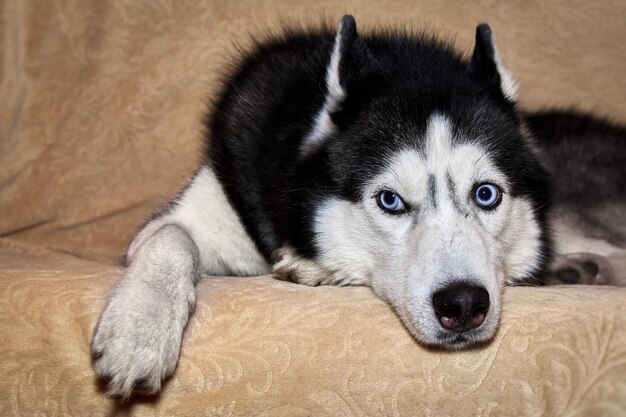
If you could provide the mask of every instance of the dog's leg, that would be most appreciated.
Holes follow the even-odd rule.
[[[133,390],[154,393],[159,390],[163,379],[172,373],[177,363],[183,330],[195,303],[195,284],[200,276],[198,248],[188,234],[177,225],[165,225],[148,238],[135,253],[131,264],[113,293],[100,319],[94,335],[92,350],[96,374],[107,382],[109,395],[127,398]]]
[[[192,179],[188,187],[167,208],[161,215],[150,222],[136,235],[128,250],[127,257],[130,266],[113,292],[97,325],[92,344],[92,352],[96,374],[108,383],[108,391],[110,395],[126,398],[134,391],[154,393],[160,390],[162,380],[173,373],[178,360],[183,331],[195,304],[195,285],[202,273],[217,275],[257,275],[269,272],[268,266],[248,236],[225,196],[219,183],[209,168],[203,167]]]

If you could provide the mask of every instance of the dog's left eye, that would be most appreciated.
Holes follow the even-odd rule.
[[[474,198],[477,205],[482,208],[488,210],[493,209],[500,203],[501,199],[501,192],[498,186],[490,183],[482,183],[475,187]]]
[[[406,205],[402,199],[399,195],[391,191],[387,190],[383,190],[377,194],[376,200],[380,208],[389,213],[394,214],[399,214],[403,213],[407,210]]]

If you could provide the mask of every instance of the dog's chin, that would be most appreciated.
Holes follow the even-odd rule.
[[[432,349],[447,351],[460,351],[479,348],[489,344],[494,338],[498,330],[499,317],[490,317],[479,327],[461,332],[444,329],[439,322],[439,320],[433,313],[432,318],[409,313],[405,310],[397,309],[397,311],[405,328],[419,344]]]
[[[432,336],[427,336],[423,334],[415,334],[417,340],[422,344],[430,348],[435,349],[449,351],[459,351],[479,348],[490,343],[494,336],[494,333],[479,330],[473,331],[469,331],[462,333],[443,330]]]

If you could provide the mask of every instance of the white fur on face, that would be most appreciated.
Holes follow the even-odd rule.
[[[427,128],[425,152],[408,149],[391,156],[388,168],[366,186],[358,203],[335,199],[326,200],[318,210],[315,218],[316,243],[320,253],[317,262],[325,272],[325,282],[340,283],[346,278],[353,284],[371,285],[376,293],[390,303],[416,337],[424,343],[459,348],[492,338],[499,320],[501,289],[507,279],[521,278],[537,265],[540,233],[530,203],[522,198],[514,198],[508,193],[509,183],[480,145],[469,143],[453,144],[450,122],[442,116],[434,115]],[[432,306],[432,294],[459,279],[483,287],[488,291],[491,305],[485,322],[478,328],[465,333],[467,339],[452,344],[452,335],[442,328]],[[482,182],[495,183],[503,192],[502,202],[495,210],[485,211],[473,203],[472,188]],[[408,213],[397,215],[385,213],[378,207],[375,197],[380,190],[391,190],[399,194],[411,208]],[[324,283],[319,280],[308,284]]]

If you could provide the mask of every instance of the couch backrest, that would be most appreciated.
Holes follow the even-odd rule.
[[[198,163],[202,137],[201,120],[211,96],[216,92],[219,76],[238,44],[247,44],[250,33],[257,34],[280,27],[280,21],[335,22],[345,12],[353,13],[363,31],[374,24],[429,28],[455,38],[459,49],[470,52],[476,24],[485,20],[493,27],[503,59],[520,82],[521,103],[526,107],[575,106],[626,121],[626,40],[626,4],[619,0],[552,2],[532,0],[518,2],[403,0],[353,1],[351,6],[332,1],[298,2],[275,0],[260,3],[226,0],[205,2],[68,0],[52,2],[5,0],[0,9],[0,235],[95,259],[114,261],[120,254],[133,231],[146,215],[180,187]]]

